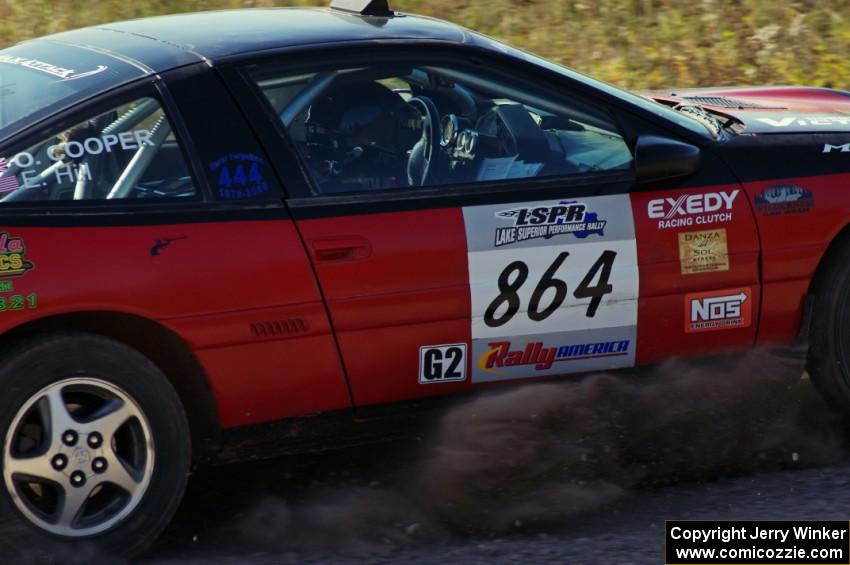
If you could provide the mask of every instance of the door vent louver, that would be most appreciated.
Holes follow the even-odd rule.
[[[251,333],[255,338],[262,339],[290,336],[307,332],[308,328],[307,324],[303,319],[297,318],[288,319],[254,323],[251,324]]]
[[[691,103],[701,105],[705,105],[723,108],[736,109],[785,109],[780,107],[767,106],[727,97],[719,96],[686,96],[681,99]]]

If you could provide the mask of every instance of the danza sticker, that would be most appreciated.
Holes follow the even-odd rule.
[[[728,271],[730,267],[727,242],[727,232],[723,227],[719,229],[678,233],[681,270],[682,275],[722,271]]]

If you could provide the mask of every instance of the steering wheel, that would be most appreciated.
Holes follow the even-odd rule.
[[[424,117],[421,137],[411,150],[407,166],[407,173],[410,186],[426,186],[433,179],[436,167],[434,166],[440,155],[440,142],[442,134],[438,110],[436,106],[428,97],[418,96],[408,100],[408,104],[417,109]]]

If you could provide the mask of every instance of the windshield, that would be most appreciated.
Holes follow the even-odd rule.
[[[501,51],[526,60],[539,66],[578,81],[637,106],[667,121],[672,122],[701,136],[715,138],[715,132],[706,124],[692,116],[678,112],[664,105],[579,72],[557,64],[528,52],[513,47],[486,36],[476,33],[475,35],[478,40],[494,46]]]
[[[74,46],[43,41],[35,41],[14,46],[0,51],[0,141],[43,118],[90,96],[144,75],[140,69],[104,54]]]

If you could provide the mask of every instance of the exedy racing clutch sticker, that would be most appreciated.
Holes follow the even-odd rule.
[[[639,281],[633,217],[629,196],[619,195],[576,199],[468,207],[463,209],[467,242],[471,298],[472,382],[483,382],[624,367],[634,365]]]

